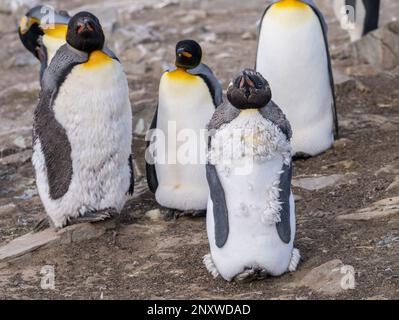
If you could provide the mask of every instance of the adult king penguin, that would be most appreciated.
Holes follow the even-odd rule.
[[[370,32],[378,28],[380,5],[380,0],[334,0],[334,9],[336,16],[340,22],[343,29],[347,30],[352,41],[356,41]]]
[[[282,111],[271,100],[271,92],[267,81],[257,72],[246,69],[240,73],[230,85],[227,92],[228,102],[218,108],[207,127],[213,131],[209,143],[209,162],[206,169],[210,190],[207,215],[207,230],[211,253],[204,257],[204,264],[215,278],[220,274],[225,280],[247,281],[264,278],[268,275],[278,276],[288,271],[295,271],[300,258],[299,251],[293,247],[296,228],[295,223],[295,206],[291,188],[292,167],[290,139],[292,134],[290,125]]]
[[[97,18],[88,12],[80,12],[71,19],[68,25],[66,44],[59,49],[44,73],[39,103],[34,112],[33,147],[33,164],[35,169],[38,191],[47,213],[56,228],[70,224],[88,221],[92,222],[102,220],[118,214],[125,204],[128,193],[132,193],[134,184],[131,156],[132,128],[132,115],[126,76],[118,59],[108,51],[104,52],[104,36],[102,28]]]
[[[66,37],[67,29],[70,18],[69,14],[65,11],[55,11],[50,7],[40,5],[29,10],[26,15],[21,18],[18,28],[18,33],[21,40],[26,49],[30,51],[41,63],[40,75],[40,79],[42,78],[44,71],[47,67],[57,51],[66,41]]]
[[[338,137],[338,124],[335,101],[334,83],[327,39],[327,27],[322,14],[311,0],[281,0],[270,5],[266,10],[261,21],[256,63],[256,68],[270,83],[275,102],[280,105],[291,124],[293,131],[292,146],[294,155],[298,157],[307,157],[319,154],[331,147],[334,140],[334,135]]]
[[[176,68],[164,73],[160,81],[158,106],[151,127],[151,138],[147,150],[147,180],[151,191],[155,193],[156,200],[161,206],[168,208],[167,217],[178,216],[180,211],[197,213],[206,209],[208,195],[209,191],[206,179],[205,167],[206,157],[206,126],[215,110],[222,102],[222,90],[219,82],[208,67],[201,63],[202,50],[199,44],[192,40],[184,40],[177,43],[176,48]]]

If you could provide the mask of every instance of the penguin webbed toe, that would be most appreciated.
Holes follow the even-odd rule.
[[[265,269],[255,268],[246,268],[243,272],[237,275],[233,278],[233,281],[237,283],[249,283],[257,280],[261,280],[265,279],[268,275],[267,271]]]
[[[304,160],[304,161],[309,159],[313,157],[309,154],[303,152],[299,152],[297,153],[292,157],[294,161],[303,160]]]
[[[47,229],[51,227],[51,225],[49,219],[46,217],[39,221],[33,228],[32,232],[34,233],[38,233]]]
[[[182,217],[190,217],[194,218],[201,217],[205,217],[206,215],[206,210],[187,210],[183,211],[174,209],[169,209],[164,212],[164,220],[167,221],[176,220]]]
[[[95,211],[89,211],[84,214],[84,215],[73,218],[70,219],[67,224],[68,226],[76,224],[85,223],[94,223],[99,222],[113,218],[118,216],[118,212],[114,209],[110,208],[111,209],[106,209]]]

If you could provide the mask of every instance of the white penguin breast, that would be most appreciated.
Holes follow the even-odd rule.
[[[269,81],[273,95],[273,99],[283,110],[294,128],[300,126],[307,126],[313,121],[318,121],[324,117],[331,117],[331,109],[332,97],[328,66],[328,59],[321,22],[309,6],[307,10],[301,9],[276,10],[272,8],[266,13],[261,26],[257,58],[257,70]],[[290,18],[298,23],[292,22],[287,24],[283,21]]]
[[[168,124],[163,121],[176,121],[178,128],[183,129],[189,128],[194,129],[205,129],[207,124],[211,117],[215,109],[212,97],[208,88],[204,81],[199,76],[191,77],[184,79],[176,79],[170,78],[166,72],[161,79],[159,93],[158,128],[163,127]]]
[[[98,67],[90,68],[80,65],[74,67],[61,86],[54,105],[55,118],[65,129],[72,148],[72,159],[75,166],[80,164],[88,168],[97,168],[103,160],[112,157],[117,157],[116,161],[124,161],[127,165],[127,160],[130,153],[130,146],[132,131],[132,116],[126,77],[119,62],[113,60]]]
[[[225,193],[225,197],[228,211],[229,234],[226,244],[221,248],[217,248],[215,242],[214,229],[213,204],[211,199],[208,204],[207,226],[212,256],[218,270],[225,279],[229,280],[247,267],[257,267],[264,268],[272,274],[280,274],[286,270],[292,248],[292,243],[287,245],[282,242],[277,232],[275,225],[280,220],[279,185],[280,177],[284,163],[290,163],[290,145],[283,133],[271,122],[263,118],[259,112],[244,111],[229,124],[224,125],[216,134],[212,141],[212,145],[210,157],[212,163],[216,165],[217,172]],[[238,152],[236,156],[231,154],[229,149],[222,155],[219,148],[217,140],[221,140],[220,145],[231,145],[245,152]],[[233,135],[237,135],[238,139],[246,143],[248,147],[243,149],[236,140],[231,141]],[[224,159],[225,162],[213,163],[218,160]]]

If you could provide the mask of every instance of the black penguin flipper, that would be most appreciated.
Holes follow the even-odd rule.
[[[103,54],[104,53],[111,58],[119,62],[120,62],[119,58],[116,55],[111,49],[105,46],[104,47],[102,50]]]
[[[52,61],[44,73],[42,81],[42,87],[39,102],[34,112],[33,137],[33,142],[34,146],[39,140],[44,158],[47,171],[47,176],[49,187],[49,194],[51,199],[55,200],[61,198],[68,191],[72,176],[71,146],[66,132],[60,123],[56,120],[53,107],[57,97],[59,89],[75,65],[87,62],[88,58],[87,54],[72,49],[67,45],[63,45],[57,52]]]
[[[292,131],[291,126],[288,120],[282,110],[271,100],[266,106],[259,110],[259,111],[264,118],[272,122],[284,133],[289,141],[292,137]]]
[[[216,244],[218,248],[222,248],[227,241],[229,233],[229,228],[228,211],[226,202],[225,197],[225,193],[223,187],[221,183],[215,166],[208,163],[206,166],[206,175],[210,190],[210,196],[213,203],[213,209],[215,228],[215,238]]]
[[[195,75],[196,75],[202,78],[206,84],[211,94],[215,108],[222,104],[223,100],[223,93],[221,85],[219,81],[215,76],[211,69],[205,64],[201,64],[194,69],[188,70],[188,73]]]
[[[323,15],[317,7],[311,3],[307,4],[312,8],[319,20],[322,28],[327,58],[330,84],[333,101],[331,106],[333,115],[334,134],[334,138],[337,139],[339,138],[339,127],[337,110],[336,103],[335,87],[332,68],[331,59],[328,42],[328,34],[327,36],[328,31],[326,22]]]
[[[227,101],[226,101],[220,105],[216,110],[206,128],[210,131],[214,130],[218,130],[222,125],[229,123],[239,116],[239,115],[241,111],[233,106]]]
[[[366,15],[363,28],[363,36],[372,31],[377,29],[379,24],[379,22],[380,0],[363,0],[364,8],[365,6]]]
[[[282,210],[281,208],[280,215],[281,221],[276,224],[277,231],[280,238],[284,243],[288,244],[291,240],[291,235],[290,212],[290,200],[291,190],[292,168],[292,163],[289,165],[284,164],[282,169],[283,173],[280,176],[280,181],[279,186],[280,192],[279,197],[279,201],[281,204]]]
[[[129,168],[130,172],[130,182],[128,192],[129,195],[132,196],[134,192],[134,185],[135,181],[134,174],[133,157],[134,156],[130,155],[128,161]]]
[[[146,175],[148,186],[151,192],[155,193],[158,188],[158,182],[155,165],[153,157],[149,149],[151,142],[150,137],[147,137],[146,147]],[[158,109],[157,105],[155,112],[149,131],[157,128]],[[150,162],[147,161],[148,159]]]

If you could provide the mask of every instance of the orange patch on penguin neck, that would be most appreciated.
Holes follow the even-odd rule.
[[[196,80],[197,78],[197,77],[189,73],[184,69],[180,68],[178,68],[175,70],[167,73],[167,75],[170,79],[184,81],[189,81]]]
[[[99,50],[98,50],[91,53],[87,62],[83,64],[83,66],[89,68],[93,68],[101,66],[107,63],[112,62],[113,59],[103,52]]]
[[[309,6],[306,4],[299,0],[283,0],[274,4],[273,7],[280,8],[285,8],[283,9],[292,8],[298,9],[300,8],[305,9]]]
[[[48,26],[48,28],[46,28],[46,24],[44,27],[43,25],[43,32],[44,32],[46,36],[56,38],[65,40],[66,38],[66,37],[68,26],[64,24],[56,24],[53,26]]]

